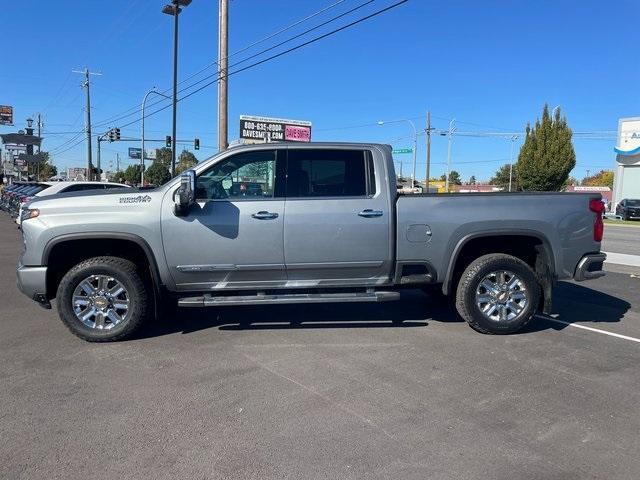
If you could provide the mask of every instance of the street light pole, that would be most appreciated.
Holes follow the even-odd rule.
[[[154,87],[146,93],[143,99],[141,109],[141,173],[141,185],[144,186],[144,177],[145,143],[145,106],[147,99],[150,94],[154,93],[170,100],[170,97],[162,93],[155,90],[156,87]],[[174,134],[175,136],[175,129]],[[174,125],[175,128],[175,122]]]
[[[177,124],[176,120],[177,116],[177,73],[178,51],[178,21],[179,13],[183,10],[179,7],[185,7],[189,5],[192,0],[172,0],[171,5],[166,5],[162,10],[163,13],[174,16],[174,19],[173,72],[173,84],[172,107],[172,142],[171,177],[175,176],[176,150],[176,134]]]
[[[448,137],[448,144],[447,165],[447,169],[445,181],[445,189],[446,193],[449,193],[449,187],[450,183],[449,181],[451,166],[451,161],[452,141],[452,137],[454,126],[455,119],[453,119],[449,122]]]
[[[413,190],[415,183],[416,168],[417,154],[417,130],[413,121],[409,119],[397,119],[399,120],[385,121],[377,121],[378,125],[383,125],[387,123],[397,123],[404,122],[408,123],[411,127],[413,132],[413,159],[412,180],[411,189]],[[402,161],[401,163],[401,177],[402,175]]]

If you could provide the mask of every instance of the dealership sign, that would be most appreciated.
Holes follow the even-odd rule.
[[[13,108],[12,106],[0,105],[0,125],[13,125]]]
[[[305,121],[285,119],[240,115],[240,137],[246,143],[260,143],[274,141],[284,141],[307,142],[311,142],[311,122]]]

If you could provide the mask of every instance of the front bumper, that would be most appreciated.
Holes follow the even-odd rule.
[[[606,259],[606,254],[602,253],[595,254],[587,254],[581,259],[576,268],[574,275],[574,279],[577,281],[581,281],[593,279],[601,277],[606,274],[603,270],[603,263]]]
[[[30,266],[18,265],[17,272],[17,285],[19,290],[31,299],[37,302],[42,306],[46,308],[52,308],[47,298],[46,291],[46,282],[47,266],[38,266],[34,267]]]

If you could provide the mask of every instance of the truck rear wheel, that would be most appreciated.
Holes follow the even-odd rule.
[[[102,256],[84,260],[67,272],[59,284],[57,294],[57,307],[60,318],[73,334],[89,342],[104,342],[122,340],[131,336],[146,320],[150,308],[147,287],[137,271],[135,264],[128,260],[116,257]]]
[[[540,296],[540,288],[533,270],[522,260],[506,254],[489,254],[477,258],[464,271],[457,286],[456,299],[456,308],[461,317],[476,331],[487,334],[509,334],[519,331],[532,319],[536,311]]]

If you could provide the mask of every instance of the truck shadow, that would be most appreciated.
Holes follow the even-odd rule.
[[[622,299],[576,283],[566,282],[559,282],[554,290],[553,307],[553,317],[568,323],[612,323],[619,322],[631,307],[630,303]],[[520,333],[529,333],[547,329],[562,330],[568,326],[552,321],[551,317],[544,315],[539,315]]]
[[[223,330],[279,330],[283,329],[364,328],[412,328],[427,327],[429,322],[456,323],[464,322],[457,314],[451,300],[438,294],[426,294],[418,290],[402,291],[402,300],[398,302],[368,303],[335,303],[303,305],[242,306],[199,309],[182,308],[143,329],[136,338],[146,338],[178,333],[187,334],[211,328]],[[575,283],[559,282],[554,295],[554,312],[558,314],[557,318],[569,323],[576,322],[590,322],[594,323],[619,322],[631,305],[623,300]],[[548,329],[561,330],[567,326],[550,320],[540,314],[520,334],[531,333]]]

